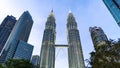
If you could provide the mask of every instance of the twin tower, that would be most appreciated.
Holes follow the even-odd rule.
[[[67,21],[67,33],[68,45],[57,45],[55,44],[56,36],[56,27],[55,18],[52,10],[48,18],[47,17],[47,21],[45,25],[45,28],[43,37],[41,50],[40,57],[40,68],[54,68],[55,66],[55,47],[58,46],[64,46],[68,48],[68,56],[69,68],[85,68],[83,56],[82,49],[81,45],[80,40],[79,32],[77,28],[77,24],[73,15],[71,12],[69,13]]]

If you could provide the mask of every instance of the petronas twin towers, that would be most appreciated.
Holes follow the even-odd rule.
[[[48,18],[47,17],[47,21],[45,25],[45,28],[43,37],[41,50],[40,57],[40,64],[39,68],[54,68],[55,64],[55,46],[58,46],[55,44],[56,36],[56,27],[55,18],[52,10]],[[72,13],[70,12],[68,16],[67,23],[67,33],[68,45],[66,45],[66,47],[68,47],[68,54],[69,68],[85,68],[83,56],[82,49],[81,45],[80,40],[79,32],[77,28],[77,24],[74,17]],[[61,46],[65,46],[65,45],[58,45]]]

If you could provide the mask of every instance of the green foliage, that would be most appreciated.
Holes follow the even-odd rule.
[[[32,62],[31,64],[28,60],[20,59],[11,59],[7,61],[2,65],[0,65],[0,68],[33,68]]]
[[[90,53],[91,55],[90,61],[91,59],[90,63],[92,67],[93,68],[120,68],[120,41],[116,41],[118,42],[111,40],[113,41],[108,41],[107,44],[99,47],[98,48],[95,52],[92,52]]]

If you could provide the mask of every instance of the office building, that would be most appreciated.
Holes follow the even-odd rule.
[[[77,28],[77,24],[75,20],[75,18],[71,12],[70,12],[68,16],[67,23],[67,32],[68,36],[67,34],[68,44],[68,56],[69,64],[69,68],[85,68],[84,60],[83,55],[82,49],[81,45],[79,32]]]
[[[46,23],[43,37],[41,49],[40,58],[40,68],[54,68],[55,60],[55,49],[54,44],[55,46],[56,31],[55,17],[54,16],[54,15],[52,10],[51,12],[48,18],[47,17],[47,22]]]
[[[11,16],[8,15],[3,21],[0,26],[0,52],[1,52],[10,34],[16,22],[17,21],[15,17]]]
[[[33,46],[21,40],[20,40],[17,45],[13,59],[23,59],[30,60],[32,55],[33,50]]]
[[[80,39],[79,32],[77,28],[77,24],[74,17],[72,13],[69,13],[67,21],[67,33],[68,45],[62,44],[64,45],[59,44],[55,44],[56,34],[56,28],[55,17],[53,13],[53,11],[51,11],[51,12],[48,18],[47,17],[47,21],[46,23],[43,37],[41,49],[40,58],[39,68],[54,68],[55,66],[55,48],[58,47],[67,47],[68,49],[68,56],[69,68],[85,68],[84,60],[82,50]]]
[[[103,0],[103,1],[112,15],[119,26],[120,28],[120,0]]]
[[[17,46],[18,48],[20,46],[18,46],[20,43],[19,44],[17,43],[21,40],[27,43],[29,36],[33,23],[32,17],[31,16],[29,12],[27,11],[25,11],[20,17],[16,23],[7,41],[5,44],[5,45],[1,53],[1,57],[3,53],[4,55],[4,52],[6,52],[5,61],[7,61],[9,59],[13,58],[15,54]]]
[[[31,61],[31,62],[34,66],[34,68],[38,68],[39,62],[40,57],[37,55],[33,55]]]

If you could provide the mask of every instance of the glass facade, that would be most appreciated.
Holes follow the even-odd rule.
[[[33,46],[25,42],[20,40],[18,43],[18,44],[15,51],[14,56],[13,58],[16,59],[23,59],[30,60],[31,58],[32,53],[33,49]]]
[[[37,55],[33,55],[31,60],[32,64],[33,62],[34,68],[38,68],[39,61],[40,57]]]
[[[118,7],[119,9],[120,7],[120,0],[112,0],[116,2],[115,3]]]
[[[103,1],[109,10],[116,21],[119,26],[120,26],[120,0],[103,0]]]
[[[1,52],[10,34],[16,22],[16,18],[12,16],[7,16],[3,21],[0,26],[0,52]]]
[[[67,32],[68,46],[68,56],[69,64],[69,68],[85,68],[84,60],[82,50],[80,39],[79,32],[77,28],[77,24],[74,17],[72,13],[69,13],[67,21]]]
[[[4,51],[8,51],[8,52],[5,59],[7,60],[11,58],[13,58],[13,57],[15,53],[15,51],[18,45],[18,42],[21,40],[25,42],[27,42],[29,37],[30,32],[33,24],[33,21],[31,16],[29,12],[27,11],[25,11],[18,20],[15,25],[6,43],[2,52],[3,54]]]
[[[10,16],[8,15],[3,21],[0,26],[0,54],[2,50],[11,32],[16,22],[16,18],[12,16]],[[4,51],[2,55],[1,53],[0,59],[0,63],[3,63],[5,60],[5,58],[7,51]]]

